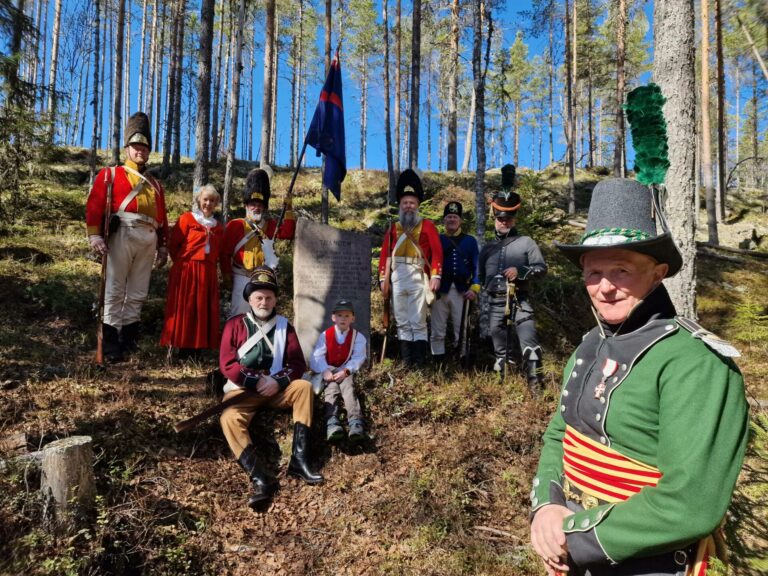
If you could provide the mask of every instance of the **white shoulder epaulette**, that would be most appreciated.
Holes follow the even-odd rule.
[[[690,332],[693,337],[700,339],[709,347],[722,356],[732,358],[741,356],[740,352],[730,343],[720,338],[704,328],[694,320],[677,315],[676,319],[677,323],[686,330]]]

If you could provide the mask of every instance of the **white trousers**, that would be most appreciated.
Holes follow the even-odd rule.
[[[454,340],[458,344],[464,301],[463,294],[456,289],[455,284],[452,284],[448,293],[440,293],[439,298],[435,300],[431,307],[431,351],[433,355],[440,355],[445,354],[445,342],[447,330],[448,319],[450,318],[453,326]]]
[[[396,263],[392,275],[392,296],[393,308],[397,329],[398,339],[404,341],[428,341],[427,314],[427,308],[424,290],[423,270],[419,264]]]
[[[140,321],[141,309],[148,295],[150,278],[157,245],[157,234],[153,227],[137,223],[131,226],[122,221],[116,232],[110,235],[106,278],[103,322],[117,328]]]
[[[229,318],[239,314],[244,314],[248,312],[250,308],[249,304],[243,297],[243,291],[249,280],[248,276],[239,274],[235,271],[233,271],[233,282],[229,314]]]

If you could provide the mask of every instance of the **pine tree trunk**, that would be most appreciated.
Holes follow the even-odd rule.
[[[714,0],[716,44],[717,68],[717,86],[718,120],[717,132],[718,136],[718,164],[719,216],[720,222],[726,219],[726,196],[727,144],[726,137],[727,129],[726,125],[727,119],[725,107],[725,89],[722,18],[721,11],[721,0]]]
[[[271,83],[274,76],[272,68],[274,63],[272,51],[274,47],[275,23],[276,11],[275,0],[266,0],[266,28],[264,44],[265,48],[264,55],[263,96],[260,165],[263,167],[269,163],[270,153],[269,146],[271,141],[270,124],[270,120],[272,116],[272,98],[273,92]]]
[[[160,131],[162,112],[163,72],[164,49],[165,43],[166,20],[167,4],[163,3],[159,24],[160,28],[160,34],[158,46],[156,48],[155,65],[155,69],[154,73],[155,77],[155,103],[154,120],[155,124],[154,133],[156,140],[160,140]]]
[[[485,0],[475,1],[474,10],[474,26],[472,62],[475,98],[476,138],[477,163],[475,181],[475,214],[482,215],[486,213],[485,194],[485,171],[486,167],[485,132],[485,80],[488,64],[492,32],[492,22],[490,18],[490,13]],[[476,236],[480,244],[483,244],[485,233],[485,218],[479,216],[476,220]],[[484,69],[482,59],[482,45],[486,20],[488,24],[488,42]]]
[[[227,50],[224,63],[224,84],[222,96],[222,105],[225,106],[229,103],[231,105],[229,100],[230,92],[230,83],[232,76],[232,57],[235,32],[234,24],[235,20],[235,15],[231,14],[229,25],[229,29],[227,37]],[[218,136],[219,148],[223,144],[225,136],[226,121],[227,115],[225,112],[220,119],[218,129]]]
[[[549,166],[554,162],[554,77],[555,73],[554,66],[554,28],[555,22],[554,5],[550,6],[548,20],[549,28],[548,63],[548,91],[549,105],[548,109],[549,131]]]
[[[394,100],[394,172],[399,175],[400,171],[400,162],[401,140],[400,130],[401,114],[401,53],[402,48],[401,11],[401,0],[396,0],[395,41],[396,39],[395,62],[395,77]]]
[[[431,108],[432,86],[432,52],[430,51],[427,60],[427,84],[425,105],[425,109],[427,132],[426,142],[427,154],[427,160],[426,165],[427,169],[431,169],[432,155],[431,142],[432,106]]]
[[[515,103],[514,127],[513,146],[513,164],[517,167],[519,164],[520,133],[521,115],[521,107],[522,103],[519,98]]]
[[[48,101],[47,108],[49,115],[50,127],[48,137],[49,143],[53,143],[55,134],[57,97],[56,96],[57,71],[58,61],[59,40],[62,0],[56,0],[55,7],[52,37],[51,58],[50,69],[48,83]]]
[[[144,89],[145,59],[147,46],[146,39],[147,15],[147,7],[150,0],[143,0],[141,35],[139,64],[137,94],[137,110],[143,111],[144,93],[143,95]]]
[[[73,146],[77,145],[77,133],[78,127],[84,124],[81,120],[81,115],[83,92],[87,94],[88,82],[90,71],[90,58],[86,58],[86,67],[85,74],[79,75],[78,84],[77,96],[74,115],[72,116],[73,120],[71,126],[72,128],[71,137],[68,131],[64,132],[68,137],[67,141],[69,145]],[[80,142],[78,146],[82,147],[82,142]],[[85,82],[85,90],[83,87],[83,82]]]
[[[107,28],[106,24],[109,17],[109,11],[108,6],[105,2],[102,7],[102,11],[103,19],[101,33],[101,41],[103,48],[101,54],[101,58],[99,90],[99,110],[98,135],[97,139],[99,150],[104,148],[102,138],[103,134],[105,94],[105,86],[106,54],[109,52],[107,44]],[[107,116],[112,117],[111,114]]]
[[[459,29],[459,15],[460,5],[459,0],[452,0],[451,7],[451,21],[449,78],[448,93],[448,124],[447,129],[448,133],[447,160],[446,168],[450,171],[457,171],[458,116],[457,112],[458,86]]]
[[[179,16],[182,0],[175,0],[172,9],[170,26],[171,26],[170,52],[167,93],[166,114],[165,130],[163,140],[163,156],[161,173],[165,178],[170,173],[171,151],[174,123],[174,116],[176,108],[177,88],[178,49],[179,21]]]
[[[389,35],[388,12],[388,0],[382,0],[383,25],[385,50],[384,55],[384,78],[385,108],[385,130],[386,154],[388,177],[388,200],[390,204],[396,202],[395,189],[395,174],[393,158],[393,151],[391,129],[390,104],[391,93],[390,90],[390,48]]]
[[[412,25],[412,48],[410,105],[409,152],[409,167],[414,168],[418,168],[419,128],[420,100],[420,80],[421,58],[421,0],[413,0]]]
[[[144,95],[144,108],[150,119],[150,123],[154,118],[154,113],[156,66],[157,51],[156,46],[158,28],[159,14],[160,9],[159,4],[160,0],[154,0],[153,5],[153,11],[150,38],[150,42],[147,49],[149,59],[148,68],[146,72],[147,78],[147,88]]]
[[[575,5],[575,0],[565,0],[565,22],[566,36],[565,45],[566,51],[565,55],[566,69],[566,115],[568,178],[568,214],[575,214],[575,170],[574,147],[575,143],[574,91],[574,65],[575,61],[572,49],[575,44],[571,37],[575,32],[575,6],[573,12],[574,16],[574,22],[570,17],[569,1],[573,1]]]
[[[128,118],[130,114],[130,94],[131,72],[131,5],[130,0],[126,0],[126,12],[128,16],[125,23],[126,30],[125,33],[125,40],[126,44],[125,51],[125,57],[122,104],[123,108],[122,118]]]
[[[94,76],[92,105],[93,113],[93,119],[91,148],[89,160],[90,176],[89,180],[92,184],[96,174],[98,136],[99,114],[99,57],[101,52],[100,45],[100,4],[99,0],[94,0],[95,12],[93,27]]]
[[[116,165],[120,162],[121,137],[122,95],[123,73],[123,63],[125,12],[125,0],[118,0],[117,27],[115,49],[115,68],[113,77],[114,81],[113,96],[112,137],[112,164]]]
[[[181,104],[183,93],[184,39],[184,32],[186,17],[186,0],[180,0],[180,6],[177,16],[178,22],[177,26],[176,57],[176,72],[174,106],[172,130],[173,128],[173,143],[172,166],[177,169],[180,165],[181,149]]]
[[[701,110],[702,152],[701,165],[703,185],[705,191],[707,218],[708,241],[715,245],[719,243],[717,224],[717,214],[715,192],[713,182],[711,141],[710,114],[709,31],[709,0],[701,0]]]
[[[668,138],[670,167],[666,176],[665,185],[668,192],[666,210],[672,234],[683,256],[683,266],[677,276],[665,281],[679,315],[695,317],[695,289],[696,267],[694,183],[696,138],[695,105],[695,68],[694,11],[693,0],[666,0],[654,4],[654,80],[660,87],[666,99],[663,112],[668,124]]]
[[[298,103],[299,62],[299,36],[295,33],[292,39],[291,54],[291,58],[293,65],[291,73],[291,106],[290,129],[289,163],[290,167],[295,168],[298,153],[297,146],[298,134],[296,129],[298,117],[298,111],[297,107]],[[299,0],[299,28],[301,31],[302,9],[302,0]]]
[[[78,97],[78,105],[76,115],[76,121],[75,130],[79,125],[79,146],[84,148],[85,140],[85,118],[87,113],[86,109],[88,104],[87,100],[89,92],[88,92],[91,75],[90,74],[91,58],[86,55],[87,65],[86,63],[85,86],[82,95]],[[81,96],[83,101],[81,108]]]
[[[198,55],[198,68],[197,83],[198,99],[195,138],[195,164],[193,184],[193,191],[208,183],[208,153],[210,126],[211,76],[211,67],[215,0],[202,0],[201,9],[200,48]]]
[[[593,108],[594,104],[593,97],[593,89],[592,68],[588,67],[587,85],[588,119],[589,160],[588,168],[594,168],[596,160],[595,151],[595,145],[593,125],[593,115],[594,111]]]
[[[366,170],[366,155],[367,133],[367,113],[368,97],[367,90],[368,92],[367,63],[367,59],[364,60],[361,78],[361,111],[360,134],[360,166],[362,170]]]
[[[269,149],[269,161],[270,165],[275,165],[276,149],[276,125],[278,93],[278,68],[279,64],[278,55],[278,48],[279,28],[280,20],[276,15],[275,20],[275,29],[273,37],[272,58],[273,57],[271,86],[272,90],[271,107],[269,125],[270,142]]]
[[[235,64],[233,69],[232,88],[232,97],[230,101],[230,124],[229,141],[227,153],[224,184],[223,200],[224,220],[228,221],[230,216],[229,209],[230,193],[232,184],[238,124],[238,109],[240,86],[240,80],[242,69],[242,56],[243,32],[245,17],[245,8],[246,0],[240,0],[237,21],[237,25],[235,29]],[[272,5],[272,15],[274,18],[274,0],[268,0]]]
[[[623,108],[625,87],[625,68],[626,48],[625,43],[627,20],[627,7],[626,0],[617,0],[617,12],[616,35],[617,46],[616,51],[616,71],[617,77],[616,104],[616,134],[613,165],[613,176],[618,177],[624,177],[625,173],[624,154],[625,141],[624,118]]]
[[[210,154],[209,158],[211,163],[216,164],[218,161],[219,142],[218,137],[218,124],[219,120],[218,115],[220,96],[222,69],[222,58],[224,35],[224,0],[219,0],[220,28],[218,37],[217,56],[214,71],[213,83],[214,83],[212,96],[213,100],[210,127],[211,132],[210,137]]]

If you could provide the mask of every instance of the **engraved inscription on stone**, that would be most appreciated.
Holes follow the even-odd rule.
[[[341,230],[300,218],[297,223],[293,268],[294,300],[294,323],[305,357],[308,359],[321,332],[331,325],[331,311],[335,303],[342,298],[352,300],[355,310],[356,320],[354,327],[366,336],[370,343],[371,242],[367,235],[356,232]]]

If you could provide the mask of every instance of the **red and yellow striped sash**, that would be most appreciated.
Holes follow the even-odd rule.
[[[643,487],[656,485],[662,477],[662,473],[654,467],[630,458],[585,436],[570,426],[566,426],[566,430],[563,442],[563,467],[566,480],[585,494],[606,502],[620,502],[639,492]],[[699,541],[695,557],[687,572],[687,576],[705,576],[710,557],[715,555],[715,541],[712,534]]]
[[[565,436],[563,441],[564,455],[563,459],[565,476],[571,484],[586,494],[608,502],[622,501],[637,493],[645,486],[655,486],[662,477],[662,473],[654,467],[624,456],[612,448],[604,446],[582,434],[570,426],[566,426]]]

